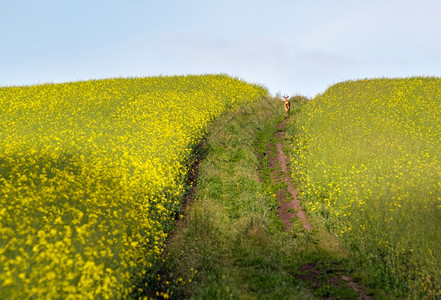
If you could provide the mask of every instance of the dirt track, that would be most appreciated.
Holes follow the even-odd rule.
[[[276,196],[279,203],[279,208],[278,213],[286,228],[289,231],[292,227],[292,221],[294,217],[297,217],[301,222],[304,228],[308,230],[312,230],[312,225],[310,224],[297,196],[297,192],[294,188],[291,182],[291,174],[286,157],[286,155],[283,150],[282,143],[286,119],[278,125],[277,140],[275,145],[268,144],[266,154],[269,157],[270,167],[273,171],[271,177],[272,181],[276,183],[282,183],[287,187],[276,191]],[[274,145],[276,153],[273,152]]]

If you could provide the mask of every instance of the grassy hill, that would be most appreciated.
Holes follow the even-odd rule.
[[[294,114],[280,126],[284,115],[281,99],[267,97],[266,89],[223,75],[204,75],[101,80],[0,89],[0,298],[120,298],[157,297],[161,298],[292,299],[335,298],[355,299],[361,296],[359,281],[366,285],[364,295],[373,294],[378,298],[438,298],[441,292],[441,231],[441,78],[382,79],[350,81],[335,85],[309,102],[300,96],[291,98]],[[275,153],[276,140],[290,161],[292,177],[313,229],[307,231],[295,217],[288,231],[278,216],[277,196],[286,192],[285,183],[272,180],[271,152]],[[188,172],[193,161],[200,161],[198,177]],[[182,212],[184,197],[188,204]]]
[[[309,213],[321,217],[326,227],[337,235],[350,249],[359,266],[371,274],[371,285],[390,290],[398,296],[406,296],[435,298],[441,295],[441,160],[441,78],[381,79],[350,81],[336,84],[304,106],[298,116],[295,124],[296,138],[294,142],[295,154],[292,161],[294,167],[293,177],[301,187],[301,196]]]

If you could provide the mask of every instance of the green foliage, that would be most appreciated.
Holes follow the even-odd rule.
[[[262,143],[258,142],[257,137],[268,136],[274,133],[276,123],[283,119],[283,106],[280,100],[272,98],[263,98],[255,105],[241,107],[238,111],[218,119],[211,124],[205,145],[206,155],[200,166],[198,183],[194,202],[184,219],[186,224],[176,230],[167,250],[166,266],[170,273],[169,282],[181,277],[187,284],[176,286],[172,291],[175,298],[190,297],[205,299],[233,299],[237,298],[280,299],[288,298],[308,299],[312,297],[300,281],[290,274],[281,264],[288,247],[298,242],[297,236],[283,232],[283,226],[277,216],[277,207],[274,196],[261,180],[259,169],[263,168],[260,158],[262,154]],[[190,269],[197,270],[196,276],[191,277]]]
[[[178,298],[215,299],[309,299],[329,297],[338,297],[346,299],[356,299],[356,294],[338,277],[347,272],[346,252],[342,251],[332,238],[320,229],[308,233],[300,224],[291,231],[286,231],[277,214],[278,203],[274,193],[282,186],[275,185],[271,180],[268,157],[265,153],[269,144],[273,144],[278,137],[276,125],[282,121],[284,116],[283,102],[274,98],[263,98],[255,105],[240,108],[237,112],[228,114],[212,123],[204,148],[205,156],[199,168],[199,177],[194,202],[187,212],[182,226],[178,227],[168,245],[164,268],[168,270],[167,282],[178,282],[180,277],[186,284],[175,284],[167,289],[167,295]],[[308,263],[314,263],[320,270],[320,276],[312,282],[300,278],[301,274],[300,267]],[[298,108],[297,104],[293,103],[294,108]]]

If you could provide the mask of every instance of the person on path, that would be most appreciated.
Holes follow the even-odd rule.
[[[286,111],[285,118],[288,118],[290,114],[290,102],[288,98],[288,96],[283,96],[284,100],[284,104],[285,110]]]

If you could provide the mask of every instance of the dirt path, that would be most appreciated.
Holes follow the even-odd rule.
[[[284,136],[284,130],[286,123],[286,118],[277,127],[278,130],[277,134],[278,138],[275,145],[268,144],[266,154],[269,157],[270,167],[273,170],[271,176],[272,181],[277,184],[282,183],[287,187],[276,191],[276,196],[279,203],[279,208],[278,213],[286,228],[289,231],[292,227],[292,220],[296,217],[300,220],[304,228],[308,230],[312,230],[312,226],[307,217],[303,209],[297,196],[297,192],[294,188],[291,182],[291,172],[289,168],[287,159],[282,146],[282,140]],[[273,145],[276,149],[276,153],[273,153]]]

